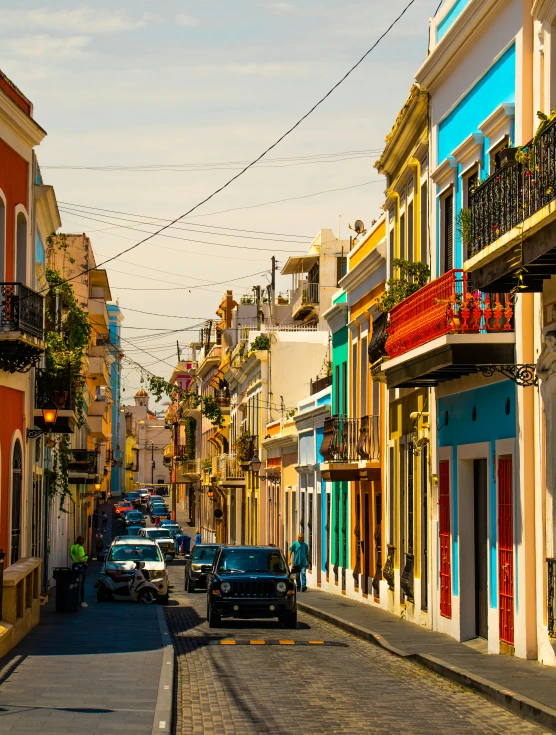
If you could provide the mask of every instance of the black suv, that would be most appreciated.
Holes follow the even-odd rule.
[[[207,619],[211,628],[219,626],[222,617],[249,618],[269,618],[276,617],[289,628],[295,628],[297,623],[296,584],[282,553],[277,547],[259,546],[224,546],[217,551],[212,570],[207,576]]]

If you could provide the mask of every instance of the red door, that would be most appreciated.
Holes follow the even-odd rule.
[[[448,461],[441,461],[439,464],[439,530],[440,552],[440,612],[443,617],[451,618],[451,572],[450,549],[451,538],[450,529],[450,514],[449,473],[450,465]]]
[[[514,542],[513,525],[513,491],[512,458],[498,459],[498,539],[499,551],[498,555],[499,569],[499,608],[500,640],[511,645],[514,645],[514,553],[513,546]]]

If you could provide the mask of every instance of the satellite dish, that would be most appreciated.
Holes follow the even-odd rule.
[[[354,229],[358,235],[359,234],[365,230],[364,224],[363,221],[359,220],[355,220]]]
[[[217,519],[221,519],[223,515],[223,511],[220,509],[216,509],[214,512],[214,517]]]

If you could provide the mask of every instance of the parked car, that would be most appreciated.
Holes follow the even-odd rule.
[[[140,497],[140,493],[136,491],[126,493],[125,499],[128,501],[132,502],[136,506],[141,504]]]
[[[126,537],[133,536],[139,536],[139,533],[141,529],[142,531],[142,526],[138,525],[128,525],[130,526],[126,526],[125,533]]]
[[[125,500],[120,502],[114,506],[114,510],[117,517],[121,517],[124,513],[134,509],[134,504],[129,501]]]
[[[169,531],[174,538],[179,534],[183,533],[181,526],[176,522],[170,519],[164,519],[160,521],[159,528],[163,528]]]
[[[132,525],[146,526],[146,519],[143,513],[139,510],[131,510],[123,514],[123,521],[125,526]]]
[[[109,549],[100,572],[119,579],[122,574],[134,575],[137,560],[144,562],[143,573],[147,572],[151,582],[156,586],[160,602],[167,604],[168,600],[168,575],[165,558],[160,547],[154,540],[147,538],[131,538],[123,536],[119,536],[114,539]]]
[[[147,509],[148,507],[149,511],[153,503],[159,502],[163,502],[162,498],[160,496],[156,495],[151,495],[148,500],[147,503]]]
[[[163,529],[155,528],[142,528],[139,534],[140,537],[152,540],[158,544],[162,550],[164,554],[172,558],[175,558],[175,543],[173,538],[168,532]]]
[[[207,576],[207,619],[211,628],[217,627],[223,617],[248,618],[269,618],[276,617],[289,628],[295,628],[297,624],[297,608],[295,580],[280,549],[276,547],[260,546],[223,546],[217,552],[212,569]]]
[[[185,568],[184,587],[186,592],[194,592],[197,586],[206,586],[207,578],[207,574],[211,571],[216,553],[221,546],[217,544],[198,544],[193,547],[191,554],[185,556]]]
[[[157,517],[162,520],[165,519],[171,519],[171,512],[166,506],[161,504],[162,505],[157,505],[151,506],[150,516],[152,521]]]
[[[142,488],[138,491],[141,502],[141,504],[145,505],[149,499],[151,495],[150,489],[148,488]]]
[[[166,485],[157,485],[156,488],[156,492],[162,497],[168,497],[169,495],[169,487]]]

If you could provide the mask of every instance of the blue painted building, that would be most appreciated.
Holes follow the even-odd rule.
[[[110,371],[110,386],[112,397],[111,416],[112,430],[111,447],[113,460],[113,464],[110,481],[110,491],[113,496],[119,495],[124,491],[125,477],[125,421],[121,412],[120,398],[121,394],[121,324],[123,316],[118,304],[107,304],[109,323],[109,348],[112,359]]]

